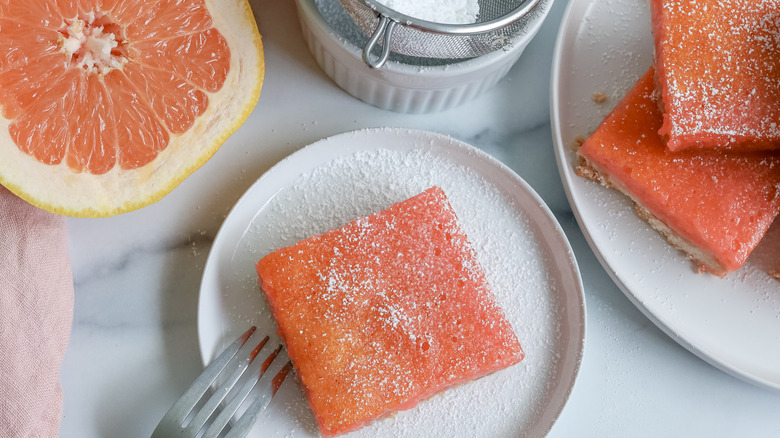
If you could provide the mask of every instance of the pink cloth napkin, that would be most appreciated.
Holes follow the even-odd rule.
[[[53,437],[58,435],[62,411],[62,391],[59,374],[71,329],[74,301],[73,281],[70,266],[65,222],[63,218],[32,206],[0,185],[0,437]]]

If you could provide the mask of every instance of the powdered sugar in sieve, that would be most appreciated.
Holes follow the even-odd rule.
[[[460,11],[454,10],[463,5],[452,1],[424,2],[451,9],[428,14],[430,7],[407,7],[404,2],[392,2],[388,0],[381,4],[374,0],[339,0],[362,31],[371,36],[363,51],[363,59],[369,67],[378,68],[385,63],[391,51],[402,55],[431,58],[456,59],[472,58],[498,50],[510,44],[526,25],[525,18],[542,0],[513,0],[509,1],[487,0],[478,0],[478,13],[473,22],[461,23],[448,23],[428,20],[433,19],[449,20],[450,16],[457,20],[466,17],[473,7],[466,4],[468,10]],[[391,5],[407,8],[405,13],[392,9]],[[381,53],[375,57],[373,52],[377,46],[381,46]],[[406,13],[418,13],[417,17]]]

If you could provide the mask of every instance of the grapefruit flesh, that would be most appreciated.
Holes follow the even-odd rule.
[[[57,213],[79,216],[107,216],[139,208],[161,198],[213,155],[224,140],[242,124],[257,102],[265,69],[260,36],[246,0],[43,0],[0,0],[0,183],[31,203]]]
[[[354,221],[340,228],[273,252],[260,260],[256,266],[260,281],[323,436],[331,436],[357,429],[378,418],[413,407],[423,400],[446,389],[501,369],[520,361],[524,354],[513,330],[491,292],[484,273],[443,191],[435,186],[388,209]]]

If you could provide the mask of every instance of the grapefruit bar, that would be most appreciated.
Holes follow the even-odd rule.
[[[780,211],[780,154],[767,152],[739,153],[731,151],[699,150],[670,152],[657,133],[663,119],[654,96],[654,70],[650,69],[577,151],[581,161],[577,170],[579,174],[616,188],[630,197],[635,203],[638,215],[646,220],[676,247],[682,250],[704,271],[722,276],[741,267]]]
[[[436,186],[407,200],[394,204],[386,210],[353,221],[344,226],[271,253],[256,263],[257,272],[282,336],[323,435],[332,436],[358,429],[375,419],[413,407],[421,401],[443,390],[520,362],[524,355],[516,336],[489,288],[483,271],[443,191]]]
[[[778,1],[732,0],[650,0],[656,58],[657,84],[662,96],[663,122],[659,131],[666,141],[669,149],[674,151],[692,148],[724,148],[745,150],[780,149],[780,48],[778,26]]]

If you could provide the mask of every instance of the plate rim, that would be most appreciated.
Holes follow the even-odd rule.
[[[552,59],[553,64],[550,88],[550,113],[555,155],[558,169],[566,195],[580,229],[592,251],[602,267],[622,292],[642,314],[674,341],[707,363],[739,379],[754,385],[776,391],[780,391],[780,381],[773,381],[741,368],[695,345],[684,333],[674,328],[661,317],[644,305],[642,301],[621,278],[616,269],[606,260],[598,244],[593,237],[586,222],[581,214],[578,202],[572,194],[571,164],[566,157],[566,147],[562,139],[561,100],[561,86],[563,67],[567,61],[564,57],[566,51],[565,44],[571,42],[572,36],[581,26],[581,17],[574,17],[575,8],[587,9],[584,5],[589,5],[601,0],[570,0],[563,15],[556,40]]]
[[[538,416],[542,434],[548,433],[556,423],[568,402],[578,379],[585,350],[585,342],[587,333],[586,306],[583,282],[574,251],[560,224],[545,202],[528,183],[504,163],[486,152],[466,142],[441,133],[420,129],[380,127],[372,127],[342,132],[315,141],[295,151],[282,159],[267,170],[249,186],[232,207],[220,226],[209,250],[198,291],[197,332],[201,362],[206,366],[207,358],[203,330],[203,300],[207,277],[218,271],[221,266],[218,253],[227,246],[234,247],[233,242],[222,243],[233,226],[230,221],[249,200],[256,189],[287,167],[294,166],[326,146],[339,147],[331,143],[351,135],[385,135],[422,136],[439,141],[449,141],[448,147],[456,147],[462,153],[468,153],[496,167],[516,185],[513,189],[519,188],[534,200],[533,208],[538,208],[541,215],[537,223],[547,223],[557,242],[547,243],[551,250],[556,249],[549,243],[555,243],[564,251],[565,265],[558,261],[559,257],[551,257],[548,266],[553,266],[563,274],[570,276],[571,287],[562,287],[562,292],[557,295],[562,301],[561,307],[569,318],[561,320],[562,328],[571,326],[567,332],[569,342],[564,351],[574,356],[560,362],[559,372],[549,379],[560,382],[557,395],[555,390],[548,392],[561,400],[553,409],[548,409]],[[315,168],[335,159],[346,157],[357,152],[349,148],[342,147],[338,154],[317,158]],[[257,211],[261,210],[265,202],[269,202],[272,197],[257,206]],[[359,151],[383,149],[377,147],[370,147]],[[287,184],[278,183],[281,187],[276,189],[275,194]],[[544,406],[549,407],[554,404],[547,402]],[[493,182],[487,181],[491,186],[497,187]],[[575,306],[568,305],[573,299]],[[404,150],[400,148],[391,150]]]

